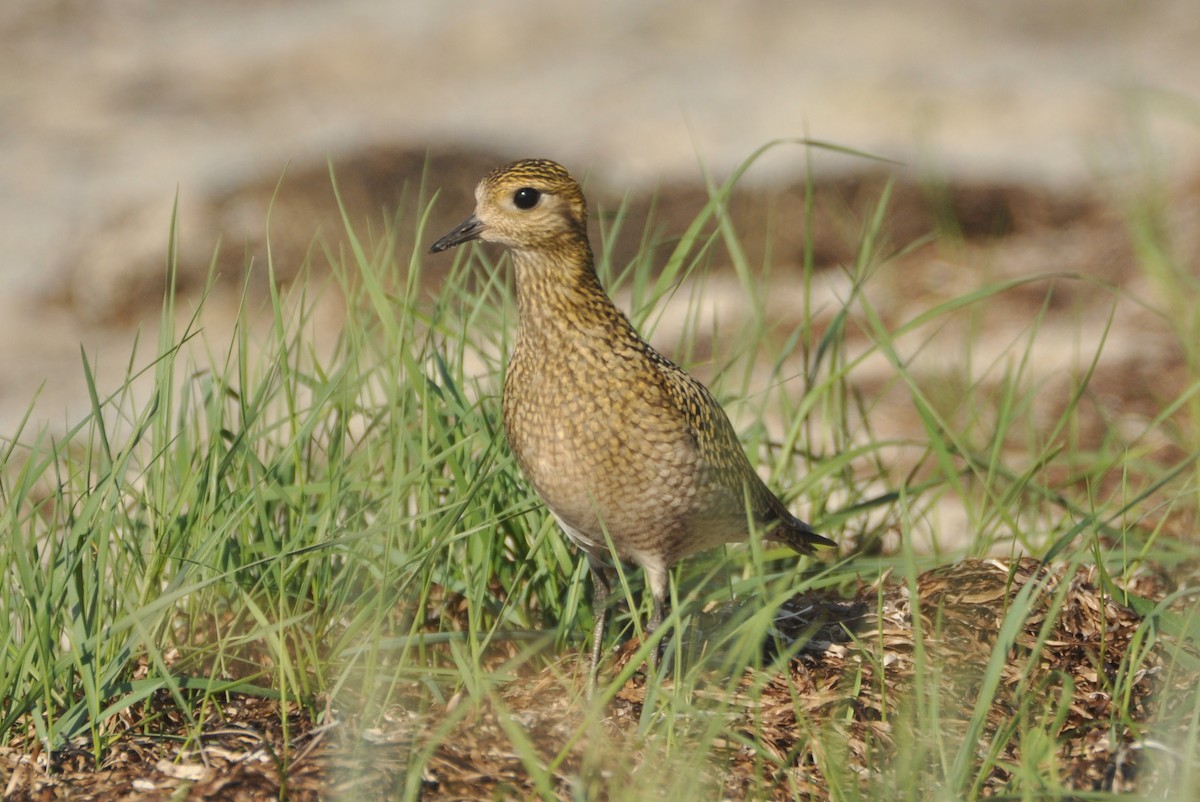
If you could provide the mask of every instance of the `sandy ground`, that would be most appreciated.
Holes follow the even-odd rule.
[[[299,193],[328,198],[327,159],[362,176],[364,220],[398,204],[398,187],[418,174],[425,152],[444,156],[433,183],[459,186],[496,159],[536,154],[561,159],[599,191],[645,193],[657,184],[698,184],[702,165],[720,175],[770,139],[806,134],[904,161],[910,174],[1092,193],[1095,181],[1156,160],[1168,175],[1191,175],[1199,162],[1200,20],[1192,0],[1065,2],[1048,9],[1034,0],[993,5],[932,0],[903,4],[752,2],[697,10],[680,0],[615,2],[585,9],[510,1],[467,7],[373,0],[179,4],[134,0],[91,2],[12,0],[0,8],[0,398],[0,431],[11,431],[41,386],[33,418],[61,429],[85,409],[80,349],[98,359],[102,384],[122,375],[137,327],[153,333],[172,205],[178,197],[185,262],[206,266],[219,238],[232,272],[245,242],[260,237],[269,191],[285,169],[308,187]],[[777,185],[796,179],[805,166],[802,152],[772,153],[750,176],[751,186]],[[322,220],[315,212],[279,236],[307,246]],[[820,154],[815,167],[825,175],[862,168],[862,161]]]

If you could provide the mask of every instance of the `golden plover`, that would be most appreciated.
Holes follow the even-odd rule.
[[[725,412],[703,385],[648,345],[607,295],[597,277],[586,229],[586,203],[579,186],[563,167],[550,160],[516,161],[489,174],[476,186],[476,212],[430,248],[435,253],[475,239],[501,244],[510,250],[515,267],[519,314],[518,331],[503,390],[503,425],[520,469],[571,540],[586,554],[594,584],[593,608],[595,615],[589,684],[593,689],[605,631],[610,583],[605,559],[610,553],[643,567],[654,603],[646,632],[651,633],[662,623],[670,567],[680,559],[727,542],[745,541],[750,534],[749,519],[768,537],[809,555],[814,545],[835,545],[790,513],[754,471]]]

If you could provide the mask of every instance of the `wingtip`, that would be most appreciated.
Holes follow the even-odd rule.
[[[816,553],[814,547],[837,547],[836,542],[817,533],[806,523],[794,517],[793,520],[786,522],[777,528],[772,534],[773,539],[780,540],[799,553],[811,555]]]

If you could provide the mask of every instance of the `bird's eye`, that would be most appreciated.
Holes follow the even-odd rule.
[[[541,194],[538,190],[530,187],[524,187],[516,191],[513,196],[513,202],[516,207],[523,210],[528,210],[534,208],[540,200]]]

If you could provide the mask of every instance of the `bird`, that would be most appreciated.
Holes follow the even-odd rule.
[[[579,183],[558,163],[545,159],[522,159],[493,170],[476,185],[474,213],[430,247],[433,254],[475,240],[502,245],[512,256],[518,307],[517,331],[502,390],[503,427],[520,471],[568,537],[585,555],[593,582],[592,608],[595,613],[587,694],[594,692],[608,618],[610,556],[638,565],[645,573],[653,605],[645,630],[648,639],[663,622],[671,566],[684,558],[725,543],[747,541],[753,529],[801,554],[814,554],[814,546],[836,546],[791,513],[754,470],[726,413],[707,387],[649,345],[605,292],[598,277],[587,232],[587,205]],[[657,667],[657,648],[648,655],[651,672]]]

